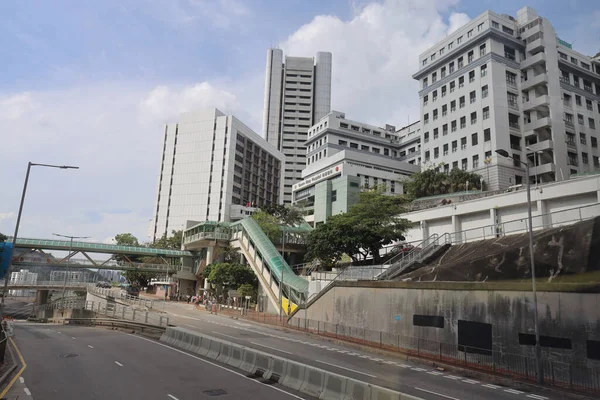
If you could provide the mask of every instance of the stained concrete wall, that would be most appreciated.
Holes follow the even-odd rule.
[[[377,282],[340,282],[319,297],[308,309],[308,319],[361,328],[423,338],[457,345],[459,320],[473,321],[492,324],[493,350],[533,356],[533,346],[519,345],[519,333],[534,334],[532,296],[527,284],[514,284],[518,289],[511,289],[511,284],[493,284],[483,283],[473,284],[438,282],[431,283]],[[586,359],[586,340],[600,340],[600,294],[551,291],[542,289],[538,294],[538,309],[541,335],[572,339],[573,350],[552,349],[551,358],[564,361],[572,359],[600,366],[600,362]],[[443,316],[444,328],[412,326],[414,314],[433,316]]]

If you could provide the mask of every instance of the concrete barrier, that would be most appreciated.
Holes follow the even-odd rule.
[[[240,346],[231,343],[231,356],[227,364],[235,368],[240,368],[241,365],[243,361],[243,351],[244,349]]]
[[[210,345],[213,339],[213,338],[202,336],[202,341],[201,339],[200,345],[198,349],[197,354],[205,356],[207,355],[210,349]]]
[[[200,347],[200,342],[201,344],[202,337],[198,336],[194,336],[192,339],[192,343],[189,349],[190,352],[197,353]]]
[[[265,378],[270,380],[274,382],[280,383],[285,375],[286,370],[286,366],[287,360],[280,358],[276,357],[272,358],[272,362],[270,367],[263,376]]]
[[[222,342],[221,345],[221,349],[219,354],[216,360],[221,362],[225,364],[228,364],[232,356],[233,349],[232,345],[226,342]]]
[[[242,362],[239,367],[242,370],[249,373],[254,373],[255,371],[255,366],[256,362],[257,352],[251,349],[247,348],[243,348]]]
[[[208,351],[206,356],[212,359],[217,359],[220,353],[221,349],[221,342],[217,340],[211,338],[209,346],[209,351]]]
[[[281,384],[285,386],[296,390],[300,390],[300,388],[304,383],[307,366],[293,361],[288,361],[286,364],[286,370],[283,378]]]
[[[358,399],[371,400],[371,386],[367,383],[356,380],[351,378],[347,378],[346,383],[345,389],[342,398],[347,399]]]
[[[328,374],[326,371],[310,367],[306,367],[305,377],[301,386],[299,390],[303,393],[307,394],[314,397],[321,398],[321,395],[324,391],[325,378]],[[335,398],[339,399],[341,392],[340,391]]]
[[[258,376],[264,377],[267,372],[270,371],[273,361],[273,357],[265,353],[257,353],[256,356],[254,369],[253,373]]]
[[[405,395],[401,395],[401,393],[381,387],[375,386],[371,386],[371,397],[370,395],[371,400],[396,400],[407,399],[407,397],[402,397]]]
[[[348,378],[336,374],[326,373],[321,393],[318,399],[325,400],[334,400],[350,398],[351,399],[363,399],[363,397],[352,397],[346,395],[346,390],[347,382]]]

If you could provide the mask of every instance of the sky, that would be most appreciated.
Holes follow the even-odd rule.
[[[345,112],[348,118],[377,125],[392,124],[399,127],[418,119],[418,86],[411,76],[418,68],[418,55],[453,31],[487,9],[512,15],[525,4],[514,0],[388,0],[370,1],[332,0],[107,0],[99,1],[61,0],[0,1],[0,172],[0,232],[12,235],[28,162],[79,165],[78,171],[34,167],[31,173],[19,236],[49,238],[54,233],[89,237],[91,241],[109,242],[118,233],[131,232],[141,241],[148,241],[148,226],[154,209],[164,123],[176,121],[181,112],[214,106],[239,118],[260,134],[261,130],[266,49],[279,46],[286,55],[312,57],[319,51],[333,52],[332,109]],[[600,52],[600,3],[596,0],[530,0],[527,4],[551,21],[560,37],[584,54]]]

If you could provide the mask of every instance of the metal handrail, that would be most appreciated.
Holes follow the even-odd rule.
[[[398,262],[389,267],[379,278],[380,280],[391,279],[400,274],[413,263],[417,261],[421,261],[429,256],[440,247],[451,242],[451,237],[449,233],[446,233],[440,236],[435,234],[430,237],[436,236],[433,241],[429,243],[421,249],[417,251],[412,251]]]

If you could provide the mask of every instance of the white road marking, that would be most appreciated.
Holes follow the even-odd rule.
[[[432,371],[431,372],[427,372],[427,374],[434,375],[443,375],[443,373],[442,372]]]
[[[94,348],[94,347],[90,345],[87,346],[92,349]]]
[[[530,394],[526,396],[534,399],[542,400],[546,400],[549,398],[542,396],[533,394]]]
[[[462,379],[460,377],[451,375],[447,375],[443,377],[445,378],[455,380],[457,380]]]
[[[72,337],[72,339],[76,339],[76,337]]]
[[[417,387],[414,388],[417,390],[418,390],[432,394],[446,398],[453,400],[461,400],[454,397],[449,396],[436,392],[424,389]]]
[[[21,377],[19,377],[19,381],[21,384],[24,383],[24,379],[21,375]]]
[[[426,369],[415,367],[417,368],[410,368],[415,371],[422,372],[427,371]]]
[[[314,360],[317,362],[325,364],[331,366],[349,371],[360,374],[368,376],[373,378],[377,378],[377,376],[366,373],[352,369],[348,368],[322,361],[318,360]]]
[[[480,382],[475,380],[470,379],[466,379],[461,382],[463,382],[471,384],[476,384]]]
[[[280,352],[288,354],[295,354],[293,353],[279,349],[272,347],[264,345],[254,342],[249,342],[252,344],[263,347],[274,350]]]
[[[168,398],[169,397],[174,400],[180,400],[174,396],[170,394],[168,394]]]
[[[116,364],[121,367],[124,365],[118,362],[119,361],[114,361],[115,363]]]
[[[513,394],[521,394],[524,392],[516,390],[512,389],[506,389],[503,391]]]
[[[61,332],[59,331],[56,332],[59,334],[61,334]]]
[[[386,364],[394,365],[398,365],[396,362],[392,361],[385,361]]]
[[[410,368],[410,365],[402,364],[398,365],[403,368]]]
[[[227,337],[238,340],[240,340],[240,338],[239,338],[225,334],[219,332],[213,331],[211,331],[212,333]]]
[[[482,387],[484,387],[492,389],[499,389],[500,387],[501,386],[497,386],[492,384],[483,384]]]
[[[250,378],[242,374],[209,361],[195,356],[191,354],[185,352],[171,347],[155,341],[139,336],[132,334],[128,335],[137,339],[146,341],[155,345],[160,346],[165,348],[182,354],[221,369],[249,380],[263,386],[263,387],[267,387],[285,394],[296,399],[303,400],[303,398],[290,393],[278,388],[271,385],[265,385],[259,381],[255,379]]]
[[[31,396],[31,393],[29,389],[25,387],[24,389],[24,393],[25,392],[27,396]]]

